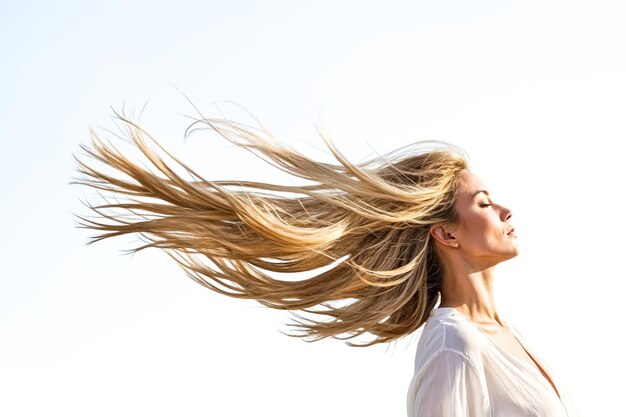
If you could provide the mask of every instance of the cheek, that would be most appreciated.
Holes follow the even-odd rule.
[[[467,236],[480,236],[485,234],[490,228],[488,219],[478,213],[470,212],[462,219],[460,224],[460,228],[463,234]]]
[[[462,239],[467,243],[472,243],[478,246],[490,246],[496,244],[498,241],[500,230],[494,226],[492,221],[485,216],[475,213],[469,213],[460,224],[460,228],[461,236],[458,237]]]

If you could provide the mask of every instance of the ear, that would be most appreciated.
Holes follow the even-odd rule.
[[[445,246],[454,248],[458,248],[459,244],[456,239],[454,235],[446,231],[446,225],[435,225],[431,227],[430,231],[430,235],[438,242]]]

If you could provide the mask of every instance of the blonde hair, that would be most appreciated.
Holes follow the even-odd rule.
[[[132,144],[146,157],[149,164],[145,167],[133,161],[92,131],[90,147],[80,145],[86,156],[115,170],[117,174],[108,174],[75,156],[81,176],[75,182],[116,196],[115,203],[88,205],[97,215],[97,220],[78,215],[80,226],[99,232],[89,243],[120,235],[137,233],[147,242],[130,252],[152,247],[164,249],[197,283],[228,296],[256,300],[267,307],[292,311],[298,333],[288,335],[318,340],[329,336],[345,340],[369,333],[374,339],[363,343],[345,342],[352,346],[366,346],[395,340],[420,328],[436,304],[443,277],[429,232],[433,224],[455,220],[454,203],[458,189],[457,174],[468,166],[467,157],[461,149],[445,142],[422,141],[359,164],[351,163],[323,133],[322,138],[338,163],[325,163],[314,160],[278,142],[266,131],[223,119],[199,119],[193,126],[202,125],[291,175],[312,182],[308,185],[292,186],[250,181],[209,181],[164,150],[142,129],[126,117],[118,115]],[[324,271],[306,279],[288,280],[279,279],[270,273],[313,271],[325,267]],[[162,158],[165,154],[191,177],[185,179]]]

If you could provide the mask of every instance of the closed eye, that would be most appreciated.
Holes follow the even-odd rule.
[[[478,205],[481,207],[488,207],[492,205],[491,203],[484,203],[482,204]]]

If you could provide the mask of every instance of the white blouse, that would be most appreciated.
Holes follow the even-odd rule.
[[[574,403],[562,382],[558,379],[552,370],[525,342],[517,329],[506,321],[501,320],[511,331],[523,347],[548,375],[558,390],[559,396],[547,380],[536,368],[507,352],[494,342],[488,334],[463,314],[451,307],[434,309],[425,323],[418,343],[415,361],[415,371],[408,390],[407,403],[408,417],[579,417]]]

